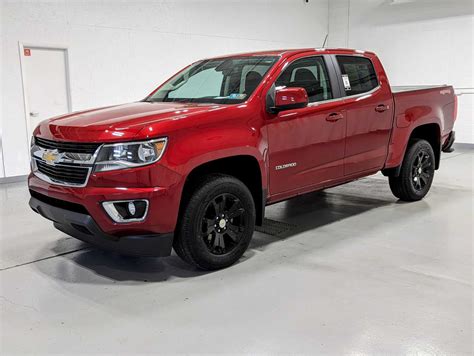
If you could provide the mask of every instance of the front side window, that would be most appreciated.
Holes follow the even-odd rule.
[[[288,66],[281,74],[275,83],[276,87],[301,87],[305,89],[308,95],[309,103],[326,100],[333,98],[328,73],[323,58],[319,56],[298,59],[290,64]]]
[[[372,63],[368,58],[353,56],[337,56],[337,60],[340,68],[346,95],[354,95],[367,92],[377,87],[378,83],[377,77]]]
[[[267,72],[277,61],[279,57],[269,56],[254,56],[250,57],[240,57],[205,60],[194,64],[175,76],[165,83],[154,93],[146,99],[146,101],[155,102],[187,102],[210,103],[229,104],[240,103],[248,99],[260,83]]]

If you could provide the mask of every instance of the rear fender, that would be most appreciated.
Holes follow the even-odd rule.
[[[427,140],[432,145],[435,155],[435,168],[439,169],[441,150],[441,137],[440,118],[432,118],[427,120],[423,120],[417,125],[411,125],[414,127],[395,127],[390,144],[388,158],[385,167],[382,171],[383,174],[387,176],[398,176],[400,173],[402,163],[406,152],[412,139],[418,138]]]

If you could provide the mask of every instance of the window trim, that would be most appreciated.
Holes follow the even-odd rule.
[[[298,57],[285,63],[278,74],[272,82],[272,84],[267,91],[266,97],[269,91],[274,87],[276,82],[286,69],[293,63],[299,60],[304,59],[316,57],[322,58],[324,65],[325,65],[331,87],[332,98],[324,100],[312,102],[308,102],[307,107],[312,107],[322,103],[325,103],[339,100],[344,98],[342,95],[340,88],[340,84],[335,71],[334,64],[330,57],[332,55],[324,54],[315,54],[313,53],[308,55]]]
[[[279,68],[274,68],[280,71],[266,91],[265,95],[263,95],[264,100],[265,100],[274,86],[281,73],[292,63],[297,60],[310,57],[323,57],[329,76],[333,93],[333,97],[334,98],[310,103],[304,108],[294,110],[303,110],[308,107],[313,108],[323,104],[343,101],[347,99],[352,99],[369,95],[371,95],[381,90],[382,87],[377,72],[376,73],[378,85],[369,91],[363,93],[348,95],[346,95],[338,62],[336,56],[345,56],[362,57],[370,60],[375,70],[375,67],[372,60],[364,55],[336,54],[316,54],[312,53],[312,54],[307,55],[296,58],[285,63]]]
[[[332,54],[333,65],[334,65],[339,86],[343,95],[340,97],[345,98],[354,98],[366,95],[371,94],[377,91],[381,88],[380,80],[377,73],[376,68],[371,58],[359,54],[353,55],[355,54]],[[342,72],[340,69],[339,63],[337,59],[338,55],[340,57],[356,57],[363,58],[369,60],[374,70],[375,75],[377,80],[377,86],[368,91],[362,93],[347,95],[346,90],[345,92],[344,85],[342,79]]]

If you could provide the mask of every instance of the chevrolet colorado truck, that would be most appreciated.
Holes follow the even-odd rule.
[[[196,62],[174,75],[142,101],[67,114],[44,121],[35,129],[31,144],[30,205],[33,210],[53,222],[57,229],[76,238],[125,255],[168,256],[173,248],[180,257],[201,269],[213,270],[231,265],[241,257],[249,245],[255,226],[263,224],[265,206],[306,193],[346,183],[381,171],[388,179],[391,190],[396,197],[405,201],[418,201],[427,194],[440,163],[441,151],[450,151],[454,138],[453,128],[458,103],[452,86],[391,88],[386,74],[377,56],[373,52],[344,49],[301,49],[269,51],[219,57]]]

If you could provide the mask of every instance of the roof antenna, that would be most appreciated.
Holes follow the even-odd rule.
[[[328,36],[328,34],[326,34],[322,47],[323,48],[325,48],[325,46]]]

